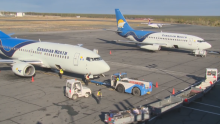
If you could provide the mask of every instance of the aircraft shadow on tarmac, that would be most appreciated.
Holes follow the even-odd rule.
[[[204,79],[204,77],[200,77],[193,75],[186,75],[186,76],[191,78],[195,80],[196,82],[200,81]]]
[[[134,44],[119,43],[114,41],[107,40],[99,38],[97,38],[98,40],[103,41],[107,43],[113,44],[117,45],[131,47],[136,48],[138,47]],[[166,48],[162,47],[160,51],[175,52],[184,53],[188,53],[189,55],[190,52],[186,50],[178,49],[170,48]],[[108,49],[111,50],[136,50],[145,51],[153,53],[156,53],[158,51],[154,51],[143,49],[131,49],[127,48],[129,49]],[[101,42],[95,42],[98,43],[103,43]]]

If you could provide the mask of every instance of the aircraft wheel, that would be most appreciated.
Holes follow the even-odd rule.
[[[125,90],[123,85],[119,84],[117,87],[117,91],[121,93],[124,93]]]
[[[135,87],[132,92],[134,96],[140,96],[141,93],[140,92],[139,88],[137,88]]]

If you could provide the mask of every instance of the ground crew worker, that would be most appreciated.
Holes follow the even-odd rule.
[[[60,79],[62,79],[63,71],[63,69],[61,67],[59,73]]]
[[[117,81],[119,81],[119,77],[117,77]]]
[[[88,86],[88,84],[90,81],[89,77],[91,73],[89,75],[88,72],[85,76],[85,85]]]
[[[98,101],[98,103],[99,105],[102,97],[101,89],[99,89],[99,91],[97,93]]]

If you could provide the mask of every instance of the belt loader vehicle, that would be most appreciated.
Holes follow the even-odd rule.
[[[214,85],[213,84],[217,81],[218,75],[218,70],[215,68],[206,68],[206,76],[205,74],[206,79],[198,85],[195,87],[198,88],[203,89],[203,92],[208,92]]]

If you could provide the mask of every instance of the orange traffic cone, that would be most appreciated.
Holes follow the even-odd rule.
[[[201,87],[200,88],[201,90]]]
[[[213,84],[211,80],[210,82],[211,86]]]
[[[32,82],[34,82],[34,77],[32,75]]]
[[[113,54],[111,52],[111,50],[109,54]]]
[[[173,87],[173,91],[172,93],[174,96],[175,92],[175,89]]]
[[[158,88],[158,82],[156,82],[156,86],[154,87]]]

